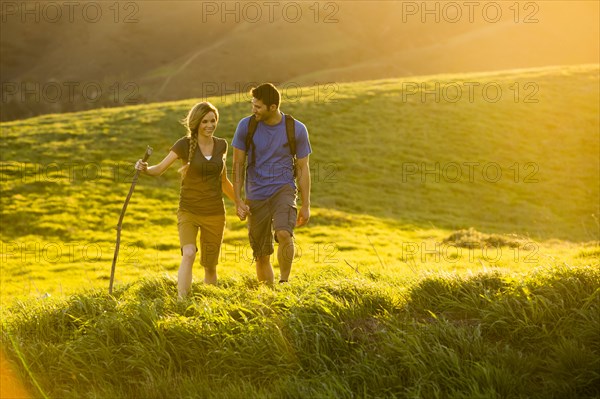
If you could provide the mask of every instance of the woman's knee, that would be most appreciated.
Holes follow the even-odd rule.
[[[196,255],[196,250],[197,252],[196,246],[192,244],[187,244],[189,245],[184,245],[182,248],[182,257],[187,260],[194,260]]]

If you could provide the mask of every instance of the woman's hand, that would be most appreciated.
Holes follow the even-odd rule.
[[[135,169],[140,171],[142,172],[146,172],[148,168],[148,163],[143,161],[144,160],[140,159],[136,162],[135,167]]]
[[[248,214],[251,214],[250,209],[250,208],[247,204],[242,201],[236,201],[236,211],[237,215],[241,221],[245,220]]]

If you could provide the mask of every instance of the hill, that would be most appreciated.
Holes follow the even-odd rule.
[[[260,3],[256,2],[160,2],[145,1],[112,3],[100,2],[85,6],[62,4],[4,2],[0,40],[0,65],[2,89],[1,120],[19,119],[39,114],[210,96],[244,91],[254,82],[271,81],[299,86],[446,73],[458,73],[599,62],[598,3],[588,1],[554,2],[440,2],[434,3],[381,1]]]
[[[304,267],[347,268],[346,263],[370,269],[385,266],[404,273],[420,270],[467,270],[489,266],[526,269],[568,252],[567,263],[589,263],[598,239],[598,142],[598,65],[458,75],[442,75],[285,90],[283,109],[308,124],[312,144],[313,216],[310,228],[298,231],[299,263]],[[189,100],[39,117],[1,124],[2,138],[2,296],[69,292],[82,284],[105,285],[114,248],[115,226],[132,177],[132,166],[149,144],[156,150],[151,161],[157,163],[184,131],[178,122],[196,100]],[[148,272],[161,273],[178,268],[178,241],[175,226],[179,179],[174,167],[158,179],[142,177],[128,209],[123,228],[120,276],[125,281]],[[522,251],[506,250],[496,258],[495,253],[459,254],[460,248],[446,248],[446,239],[454,232],[470,228],[486,234],[512,235],[529,244]],[[240,269],[251,270],[244,223],[234,218],[230,203],[226,201],[229,216],[221,265],[225,276]],[[250,112],[245,96],[231,95],[211,99],[222,112],[217,134],[230,141],[238,120]]]
[[[0,124],[2,232],[1,286],[2,346],[11,365],[33,395],[44,397],[290,397],[469,397],[598,398],[600,354],[599,270],[599,65],[581,65],[471,74],[448,74],[285,89],[283,109],[307,124],[312,144],[313,215],[309,226],[295,232],[299,249],[288,285],[269,287],[257,284],[246,242],[245,224],[235,218],[229,201],[225,241],[219,264],[219,286],[193,285],[191,298],[177,302],[174,275],[180,260],[175,218],[179,179],[174,168],[159,178],[141,177],[125,217],[114,296],[107,293],[117,219],[131,182],[133,164],[150,144],[156,149],[151,161],[157,163],[184,131],[178,122],[198,99],[42,116]],[[246,96],[231,95],[211,98],[222,114],[216,134],[230,141],[238,120],[250,111]]]

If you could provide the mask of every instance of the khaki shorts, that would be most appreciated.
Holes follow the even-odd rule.
[[[288,231],[292,237],[297,218],[296,195],[295,189],[289,185],[285,185],[271,197],[265,200],[247,200],[251,213],[248,218],[248,228],[250,244],[253,250],[253,254],[254,258],[267,255],[271,255],[274,251],[274,231]]]
[[[201,257],[200,262],[203,267],[215,267],[218,263],[225,225],[225,215],[197,215],[183,211],[178,211],[178,228],[181,248],[186,245],[191,244],[196,245],[198,232],[200,229],[200,249]],[[195,250],[198,251],[197,245]]]

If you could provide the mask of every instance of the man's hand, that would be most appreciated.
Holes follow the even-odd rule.
[[[298,213],[296,225],[296,227],[299,227],[307,224],[309,220],[310,216],[310,208],[309,206],[305,206],[303,205],[300,209]]]
[[[244,202],[241,200],[237,200],[236,203],[236,211],[237,215],[240,219],[242,221],[246,219],[247,215],[251,214],[249,206]]]

